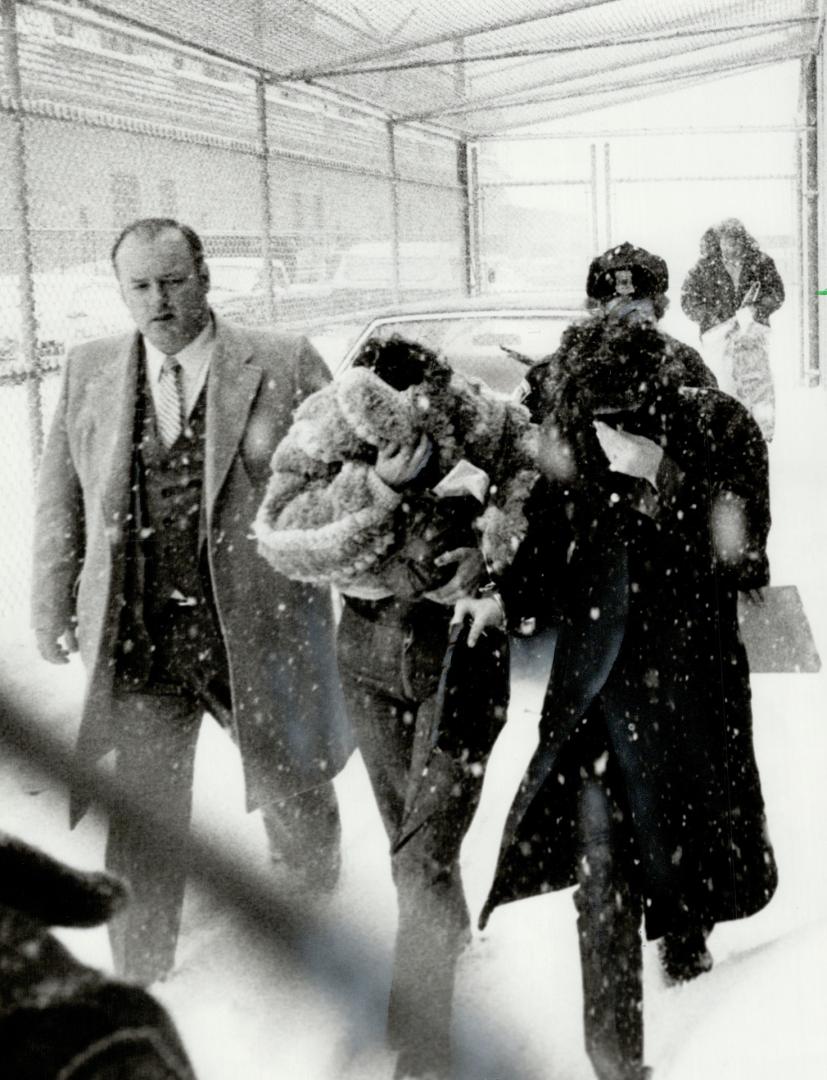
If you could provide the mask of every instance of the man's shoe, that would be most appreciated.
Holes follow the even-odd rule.
[[[665,979],[669,986],[687,982],[710,970],[713,965],[713,959],[706,945],[706,934],[702,929],[686,932],[667,933],[658,943],[659,956]]]

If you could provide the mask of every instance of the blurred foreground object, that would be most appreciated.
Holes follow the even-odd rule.
[[[15,838],[0,833],[0,1058],[3,1074],[16,1080],[194,1080],[194,1074],[175,1028],[163,1007],[143,989],[117,982],[78,962],[49,931],[50,925],[89,927],[105,922],[127,903],[126,888],[116,879],[105,874],[79,872]]]

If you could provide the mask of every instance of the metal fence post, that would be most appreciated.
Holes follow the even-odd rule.
[[[33,468],[37,471],[43,444],[43,416],[41,382],[42,376],[38,351],[33,274],[33,256],[25,149],[25,128],[22,86],[20,72],[16,12],[17,0],[0,0],[4,49],[4,62],[11,105],[12,131],[11,163],[12,179],[12,232],[14,239],[20,297],[22,345],[26,379],[30,446]]]
[[[480,199],[478,161],[478,147],[464,140],[458,144],[458,173],[463,192],[464,213],[463,218],[463,228],[465,252],[465,285],[467,295],[478,295],[481,290],[481,254],[480,247],[481,233],[479,216],[480,212]]]
[[[805,125],[805,163],[804,203],[806,248],[805,297],[805,322],[808,347],[807,352],[807,381],[810,386],[818,386],[820,379],[818,288],[819,258],[818,155],[818,101],[816,59],[815,55],[811,55],[802,62],[802,76],[804,95]]]
[[[270,154],[267,116],[266,81],[263,73],[259,72],[256,77],[256,93],[258,132],[260,151],[260,195],[262,202],[262,256],[264,260],[264,278],[266,293],[266,313],[269,323],[276,323],[278,316],[274,293],[275,284],[273,270],[272,247],[272,218],[271,189],[269,173]]]
[[[607,250],[612,244],[612,233],[613,229],[612,214],[612,198],[613,192],[611,176],[611,147],[610,143],[606,142],[603,147],[604,168],[605,202],[605,243]]]
[[[392,285],[394,303],[398,303],[400,299],[400,202],[395,133],[395,123],[392,119],[387,121],[389,160],[391,175],[391,245],[392,267],[393,276]]]
[[[593,141],[590,145],[590,171],[592,234],[592,246],[595,253],[601,250],[600,237],[599,208],[599,180],[597,158],[597,146]]]
[[[805,258],[804,189],[804,133],[795,136],[795,176],[793,188],[795,231],[795,269],[797,277],[797,292],[799,299],[799,310],[803,299],[804,283],[807,277]],[[807,384],[806,330],[802,313],[800,309],[797,321],[798,352],[799,356],[798,367],[798,377],[801,384]]]

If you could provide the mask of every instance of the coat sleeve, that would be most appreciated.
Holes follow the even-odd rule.
[[[512,561],[527,533],[528,523],[525,510],[528,499],[539,474],[537,467],[537,429],[529,420],[527,410],[513,403],[506,403],[496,459],[488,463],[491,484],[487,506],[476,524],[480,537],[480,546],[489,574],[498,577]]]
[[[311,394],[320,389],[331,381],[331,374],[327,365],[318,351],[306,337],[300,337],[298,343],[298,355],[296,369],[296,407]]]
[[[700,529],[709,529],[711,557],[716,570],[736,588],[745,591],[762,587],[770,581],[766,549],[770,521],[767,447],[758,426],[746,408],[728,395],[714,391],[701,391],[695,400],[686,402],[687,414],[696,417],[696,434],[670,448],[658,478],[659,519],[668,536],[673,534],[679,544],[693,545]]]
[[[682,285],[680,301],[683,313],[695,323],[702,323],[708,304],[706,278],[701,264],[696,264],[689,272]]]
[[[745,591],[762,587],[769,582],[769,567],[766,548],[771,519],[770,511],[767,445],[758,425],[748,410],[736,400],[720,395],[710,433],[710,465],[712,500],[710,511],[710,525],[716,559],[719,569],[732,579],[738,589]]]
[[[36,495],[33,552],[32,625],[35,630],[46,631],[58,637],[74,622],[76,586],[84,559],[85,531],[81,485],[71,453],[67,427],[67,415],[72,364],[70,355],[67,361],[56,411],[41,462]]]
[[[680,342],[680,360],[684,367],[685,371],[682,384],[695,387],[718,389],[718,382],[713,372],[706,364],[697,350]]]
[[[350,458],[345,449],[337,450],[337,431],[332,421],[333,395],[324,389],[311,397],[295,416],[292,425],[273,455],[271,476],[253,527],[260,554],[279,572],[292,579],[321,584],[345,584],[379,560],[393,542],[393,515],[402,497],[379,478],[371,464]]]
[[[784,286],[775,264],[771,257],[764,255],[761,259],[758,272],[758,279],[760,283],[760,290],[755,304],[756,316],[761,322],[767,322],[770,315],[780,307],[785,298]]]
[[[572,535],[567,519],[564,496],[560,485],[541,476],[534,485],[525,503],[525,512],[528,525],[526,534],[510,565],[505,568],[499,580],[499,588],[505,605],[509,626],[516,627],[528,620],[533,620],[538,629],[552,625],[560,619],[562,587],[565,580],[567,553]]]

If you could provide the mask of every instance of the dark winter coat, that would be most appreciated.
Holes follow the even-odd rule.
[[[0,1071],[4,1077],[24,1080],[195,1080],[176,1029],[162,1006],[143,989],[114,981],[76,961],[48,930],[49,925],[90,926],[107,920],[127,900],[125,891],[118,881],[102,874],[77,872],[18,840],[0,835]]]
[[[675,372],[681,372],[680,379],[684,385],[702,387],[717,387],[717,380],[696,349],[680,341],[658,328],[651,326],[647,331],[648,336],[656,335],[658,340],[658,348],[662,348],[664,361]],[[534,418],[543,410],[544,386],[555,363],[555,353],[531,366],[524,381],[521,401]]]
[[[216,319],[216,345],[207,382],[205,457],[201,543],[229,664],[234,735],[242,752],[249,808],[313,787],[332,778],[342,766],[353,746],[341,702],[335,661],[333,616],[329,592],[276,575],[258,554],[249,533],[269,477],[272,452],[290,425],[294,407],[331,378],[322,360],[306,339],[268,331],[242,329]],[[36,628],[64,627],[76,616],[81,653],[89,677],[77,751],[86,762],[94,761],[112,747],[109,719],[119,618],[123,604],[134,429],[141,344],[137,334],[83,344],[69,355],[54,422],[43,457],[38,491],[34,547],[33,624]]]
[[[682,286],[681,305],[685,314],[698,324],[702,334],[713,327],[731,318],[742,305],[745,297],[753,286],[757,285],[757,297],[752,305],[756,321],[768,326],[770,315],[780,307],[785,297],[783,283],[772,258],[760,251],[751,237],[747,236],[739,281],[736,287],[725,267],[716,230],[711,228],[704,233],[701,243],[701,258],[690,270]]]
[[[504,589],[513,620],[529,617],[558,625],[554,662],[540,723],[540,741],[508,817],[495,879],[481,918],[483,925],[496,905],[575,884],[577,856],[577,793],[582,777],[602,772],[610,758],[615,797],[628,815],[640,859],[637,886],[644,897],[647,936],[657,937],[691,917],[707,924],[751,914],[768,903],[776,884],[775,866],[765,829],[763,801],[752,745],[749,670],[737,627],[737,590],[760,588],[768,579],[765,543],[769,525],[766,447],[757,426],[740,403],[714,389],[682,389],[678,379],[651,380],[642,407],[601,418],[664,445],[657,498],[648,482],[609,471],[592,426],[591,404],[612,399],[612,367],[579,381],[565,363],[581,348],[592,349],[602,333],[598,320],[565,338],[548,384],[541,454],[547,467],[561,456],[549,445],[564,439],[578,470],[566,481],[546,475],[536,485],[527,510],[531,526]],[[725,550],[712,539],[728,535],[726,525],[741,524],[740,542]],[[609,352],[632,356],[609,339]]]

